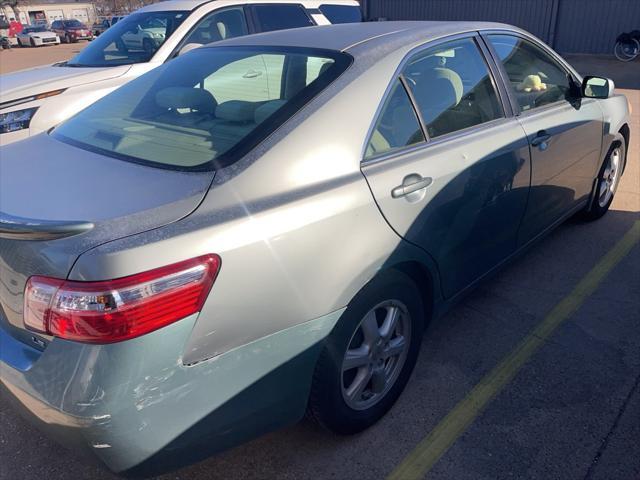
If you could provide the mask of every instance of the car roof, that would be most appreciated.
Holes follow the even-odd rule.
[[[301,4],[306,8],[311,9],[315,9],[322,5],[336,5],[359,6],[358,2],[354,0],[261,0],[168,0],[149,5],[140,9],[132,13],[151,11],[190,11],[202,5],[214,2],[221,7],[226,6],[236,6],[240,4],[271,4],[275,3],[294,4]]]
[[[391,21],[389,22],[370,22],[316,26],[262,33],[220,41],[205,47],[240,45],[249,46],[293,46],[311,48],[316,48],[320,46],[325,49],[352,52],[357,46],[359,51],[366,51],[370,49],[377,48],[382,44],[388,45],[385,50],[389,51],[392,44],[394,49],[417,43],[425,43],[435,39],[466,32],[482,30],[500,30],[523,31],[510,25],[488,22],[436,21]]]

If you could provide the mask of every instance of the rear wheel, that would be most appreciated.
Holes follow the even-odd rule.
[[[626,147],[624,141],[620,142],[618,141],[612,145],[607,155],[597,178],[595,187],[594,196],[592,200],[591,208],[582,214],[583,219],[590,221],[601,218],[608,210],[612,202],[620,180],[626,159]]]
[[[392,406],[403,390],[415,365],[420,347],[424,322],[424,313],[419,291],[410,278],[399,272],[392,271],[379,278],[373,280],[353,299],[329,338],[316,366],[309,403],[309,415],[326,428],[339,434],[350,434],[360,432],[377,422]]]
[[[153,42],[150,39],[146,38],[144,39],[143,40],[143,49],[148,55],[152,55],[154,51],[154,46]]]
[[[628,62],[636,58],[640,53],[640,43],[636,38],[631,38],[626,41],[617,41],[614,48],[614,54],[619,61]]]
[[[123,54],[127,54],[128,53],[128,49],[122,39],[118,39],[115,43],[116,43],[116,47],[119,53]]]
[[[71,43],[71,37],[67,34],[65,34],[64,37],[64,43],[68,43],[67,44]]]

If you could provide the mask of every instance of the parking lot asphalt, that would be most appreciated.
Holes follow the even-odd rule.
[[[64,44],[50,46],[34,47],[21,47],[15,46],[9,50],[0,50],[0,75],[40,65],[45,65],[67,60],[76,54],[90,42],[84,41],[79,41],[78,43]],[[1,76],[0,78],[0,87],[1,85]]]
[[[604,274],[546,337],[536,330],[558,306],[575,299],[576,287],[593,277],[594,266],[603,264],[640,220],[640,90],[626,90],[634,111],[628,164],[610,212],[596,223],[567,222],[513,263],[475,290],[447,315],[431,324],[426,332],[418,364],[406,390],[390,413],[370,430],[351,438],[332,435],[307,422],[262,437],[193,466],[159,477],[163,479],[381,479],[391,475],[450,414],[459,415],[459,406],[527,339],[535,340],[537,347],[471,417],[466,427],[438,440],[441,453],[427,472],[419,470],[421,476],[438,479],[479,479],[516,478],[640,480],[640,244],[636,244]],[[115,477],[45,438],[9,408],[5,399],[0,399],[0,479],[109,479]]]

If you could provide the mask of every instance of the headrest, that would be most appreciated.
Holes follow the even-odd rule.
[[[255,119],[255,123],[259,124],[272,115],[276,111],[287,102],[284,100],[274,100],[266,103],[256,108],[254,117]]]
[[[205,89],[188,87],[168,87],[157,92],[156,97],[156,102],[160,107],[173,109],[188,108],[204,113],[214,113],[216,106],[216,102],[212,94]]]
[[[220,119],[235,122],[253,122],[256,110],[260,103],[236,100],[231,100],[219,104],[216,109],[216,117]]]
[[[435,68],[424,73],[419,79],[416,85],[414,94],[418,105],[423,114],[426,123],[430,123],[445,110],[456,106],[462,98],[463,90],[463,86],[460,76],[455,72],[449,69],[443,68]]]
[[[455,92],[456,104],[460,102],[464,91],[463,83],[459,74],[452,70],[448,68],[439,67],[433,69],[431,78],[442,79],[448,80]]]
[[[226,39],[227,37],[227,30],[226,25],[222,22],[217,22],[216,25],[221,39]]]

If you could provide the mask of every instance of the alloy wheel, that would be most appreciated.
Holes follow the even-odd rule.
[[[620,147],[616,147],[611,153],[608,158],[606,167],[599,181],[598,198],[598,203],[600,207],[604,207],[609,203],[615,192],[617,185],[622,159],[622,153]]]
[[[365,410],[379,402],[388,392],[396,381],[404,365],[411,342],[411,318],[405,305],[398,300],[389,300],[379,304],[370,310],[362,319],[351,338],[344,356],[341,369],[342,375],[341,381],[343,397],[348,406],[356,410]]]

